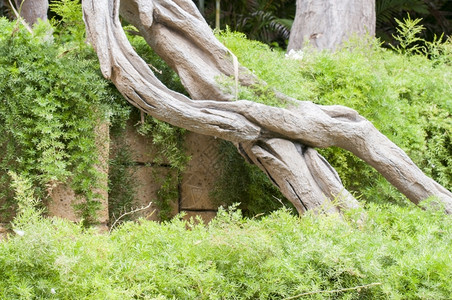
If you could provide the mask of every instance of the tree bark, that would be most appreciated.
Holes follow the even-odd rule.
[[[16,6],[20,14],[25,20],[28,24],[32,25],[36,23],[38,19],[45,20],[47,19],[48,4],[48,0],[15,0]]]
[[[297,50],[302,49],[307,43],[314,48],[321,50],[327,49],[334,50],[354,34],[361,35],[368,34],[374,37],[376,24],[375,0],[297,0],[296,16],[291,31],[288,47],[288,52],[292,49]]]
[[[446,212],[452,213],[452,194],[422,172],[408,157],[405,153],[382,134],[368,121],[353,110],[342,106],[321,106],[305,101],[300,101],[278,94],[287,104],[286,108],[271,107],[244,100],[230,102],[235,96],[224,91],[217,81],[218,76],[236,77],[239,84],[246,86],[259,82],[245,67],[235,67],[234,57],[214,36],[191,0],[127,0],[120,3],[115,0],[84,0],[83,7],[88,36],[98,55],[103,75],[112,80],[128,101],[150,115],[174,125],[202,134],[211,135],[234,142],[242,155],[250,162],[257,164],[301,213],[309,209],[336,212],[346,209],[358,207],[358,203],[343,186],[336,172],[312,147],[339,146],[352,152],[374,167],[413,202],[418,203],[430,196],[436,196],[444,206]],[[155,76],[147,65],[136,53],[127,40],[119,20],[119,10],[123,17],[137,27],[148,43],[179,75],[192,99],[168,89]]]

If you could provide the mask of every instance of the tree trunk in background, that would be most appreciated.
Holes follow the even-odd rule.
[[[367,33],[372,36],[375,35],[376,20],[375,5],[375,0],[297,0],[296,16],[291,31],[288,47],[288,52],[292,49],[297,50],[302,49],[307,42],[313,47],[320,50],[326,49],[330,50],[334,50],[354,34],[363,35]]]
[[[452,193],[424,174],[403,151],[382,134],[367,120],[352,109],[342,106],[322,106],[306,101],[299,101],[276,92],[276,96],[287,103],[286,108],[272,107],[244,100],[232,101],[235,97],[223,88],[217,80],[222,77],[235,77],[237,84],[245,86],[261,83],[250,71],[239,65],[231,52],[215,38],[211,30],[191,0],[121,0],[84,0],[82,4],[88,37],[98,55],[103,75],[112,81],[128,101],[143,111],[158,119],[197,133],[218,137],[235,143],[240,153],[249,161],[257,165],[295,206],[301,214],[308,209],[335,212],[359,206],[357,201],[343,186],[336,172],[313,147],[337,146],[350,151],[378,170],[384,177],[415,203],[435,195],[447,213],[452,213]],[[141,59],[126,38],[119,17],[119,13],[137,28],[154,51],[178,73],[184,86],[191,95],[191,99],[169,89],[158,80],[146,62]]]
[[[47,0],[15,0],[15,2],[18,12],[20,8],[20,14],[25,20],[28,24],[32,25],[37,22],[38,19],[47,20],[47,13],[49,5]]]
[[[198,7],[200,11],[201,14],[204,15],[204,11],[205,1],[203,0],[199,0],[198,3]]]

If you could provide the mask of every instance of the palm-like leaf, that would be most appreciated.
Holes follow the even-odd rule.
[[[295,1],[291,0],[271,0],[267,1],[261,0],[241,0],[237,1],[227,0],[221,0],[222,20],[222,27],[227,25],[234,30],[244,32],[249,38],[259,40],[266,43],[272,43],[276,41],[281,42],[288,39],[290,34],[290,30],[295,12]],[[208,20],[213,8],[212,1],[207,1],[206,15]]]
[[[376,0],[376,8],[377,22],[377,26],[381,26],[385,23],[390,22],[402,11],[411,11],[419,13],[424,14],[428,13],[428,9],[426,5],[423,0]]]

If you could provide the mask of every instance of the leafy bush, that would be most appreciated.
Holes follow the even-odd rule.
[[[356,217],[361,215],[360,211],[351,212],[342,219],[332,216],[308,214],[299,218],[282,209],[260,220],[244,219],[237,210],[220,211],[217,217],[207,226],[188,223],[177,218],[170,222],[161,224],[142,220],[138,223],[125,223],[110,235],[99,235],[93,230],[85,230],[78,225],[59,219],[43,219],[35,214],[20,215],[13,229],[19,233],[0,243],[0,295],[2,299],[30,298],[62,299],[280,299],[304,293],[316,292],[305,298],[316,299],[441,299],[448,299],[452,293],[450,278],[452,274],[452,219],[441,212],[413,207],[368,204],[367,218],[360,222]],[[318,292],[344,289],[373,284],[373,286],[328,294]]]
[[[75,192],[88,200],[82,210],[93,218],[97,205],[96,196],[93,191],[99,179],[95,166],[98,161],[94,129],[100,121],[106,122],[115,115],[124,115],[124,108],[118,101],[123,101],[118,92],[100,74],[97,60],[92,51],[85,48],[74,51],[69,50],[60,44],[55,44],[49,36],[50,28],[47,23],[41,23],[34,27],[34,34],[30,33],[16,23],[12,23],[3,18],[0,23],[0,92],[3,101],[0,107],[0,146],[2,153],[0,160],[0,180],[2,187],[0,198],[10,199],[7,204],[11,205],[8,170],[24,175],[32,181],[40,198],[45,198],[47,194],[57,183],[69,181]]]
[[[307,49],[300,54],[304,57],[300,60],[285,59],[285,54],[282,50],[271,49],[266,45],[253,41],[246,40],[242,34],[226,32],[219,35],[219,39],[238,57],[241,62],[271,86],[295,98],[326,105],[340,104],[353,108],[368,119],[385,135],[404,150],[423,171],[448,189],[452,190],[452,87],[450,83],[452,76],[451,60],[452,50],[452,41],[427,43],[427,55],[421,55],[410,49],[412,37],[402,27],[400,40],[405,40],[403,55],[381,48],[374,40],[352,41],[337,53],[311,51]],[[320,150],[338,171],[346,187],[350,190],[362,195],[365,200],[404,203],[406,199],[399,193],[378,173],[349,152],[335,148]],[[416,24],[407,24],[409,32],[415,31]],[[241,175],[237,173],[229,173],[229,179]]]
[[[56,32],[56,36],[59,43],[68,44],[75,44],[77,47],[82,48],[86,47],[85,42],[85,25],[83,20],[83,16],[80,0],[60,0],[50,2],[49,6],[52,13],[56,14],[56,17],[50,20]]]
[[[229,27],[233,30],[245,33],[249,39],[258,40],[262,42],[278,46],[278,44],[283,47],[287,46],[291,28],[295,15],[295,2],[287,0],[270,1],[256,0],[240,0],[238,1],[224,0],[221,3],[220,22],[221,28]],[[216,17],[216,5],[215,1],[206,1],[206,6],[204,15],[208,23],[214,28]]]
[[[80,1],[76,0],[53,1],[50,7],[56,18],[50,20],[52,25],[42,23],[35,27],[33,35],[26,32],[20,24],[1,20],[0,45],[0,75],[0,88],[6,104],[0,108],[0,149],[6,153],[0,159],[0,211],[3,221],[12,215],[16,204],[12,197],[8,170],[13,170],[28,177],[36,188],[34,193],[43,199],[57,183],[70,181],[76,193],[88,200],[78,207],[82,216],[88,223],[95,220],[96,211],[99,207],[94,191],[100,176],[94,167],[98,160],[95,138],[95,128],[99,121],[112,123],[114,132],[120,134],[127,120],[137,112],[125,101],[113,85],[105,80],[100,73],[96,55],[84,42],[85,33]],[[167,159],[173,168],[164,182],[156,200],[164,219],[169,218],[169,200],[177,196],[177,181],[188,159],[182,147],[184,130],[167,125],[148,116],[137,128],[141,134],[151,137],[159,152],[159,160]],[[121,210],[132,208],[134,202],[134,187],[127,163],[123,164],[126,157],[113,158],[109,182],[110,212],[117,215]],[[184,93],[184,89],[177,76],[147,45],[141,37],[131,36],[131,42],[140,54],[151,63],[160,79],[174,90]]]

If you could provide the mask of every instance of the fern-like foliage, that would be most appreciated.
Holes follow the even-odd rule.
[[[50,24],[42,22],[35,25],[32,34],[25,30],[19,23],[0,18],[0,92],[1,96],[0,117],[0,214],[16,203],[11,192],[11,179],[7,171],[12,171],[27,178],[33,185],[35,194],[43,200],[58,183],[70,183],[75,193],[87,200],[85,208],[81,210],[85,220],[94,219],[96,209],[99,203],[94,188],[98,187],[99,172],[95,168],[98,159],[94,128],[101,120],[107,120],[121,110],[119,102],[123,100],[116,90],[112,89],[108,82],[103,79],[98,69],[98,64],[92,51],[88,49],[70,50],[61,44],[57,44],[46,35],[50,31]]]
[[[77,43],[80,47],[84,47],[85,37],[85,25],[83,21],[81,4],[79,0],[52,0],[49,5],[51,12],[56,14],[59,17],[57,18],[50,19],[57,31],[58,35],[62,42],[70,42]]]
[[[452,33],[452,5],[452,1],[448,0],[376,0],[377,30],[377,36],[383,40],[387,45],[397,43],[393,36],[400,34],[395,29],[400,25],[395,19],[400,19],[405,18],[408,13],[413,19],[422,19],[421,24],[426,29],[422,31],[420,37],[427,41],[433,41],[442,34],[446,36]]]
[[[377,26],[381,26],[388,22],[392,21],[400,12],[405,11],[412,11],[425,14],[428,13],[427,6],[423,0],[377,0],[376,4]]]
[[[278,44],[283,47],[285,43],[288,40],[295,13],[295,1],[283,0],[273,0],[269,1],[257,0],[243,0],[239,1],[223,0],[221,3],[221,27],[223,28],[227,26],[236,31],[244,32],[248,38],[260,41],[269,44]],[[208,22],[213,23],[214,15],[214,2],[208,1],[206,9],[206,18]]]
[[[291,20],[287,19],[282,19],[278,18],[271,12],[267,12],[260,10],[258,10],[253,12],[248,15],[240,15],[238,21],[236,25],[236,30],[244,32],[247,32],[247,36],[251,39],[257,40],[269,43],[279,38],[288,39],[290,35]]]
[[[419,43],[423,41],[419,36],[421,32],[426,28],[419,24],[422,19],[413,19],[409,16],[403,20],[395,19],[398,25],[397,29],[397,35],[392,36],[398,43],[397,47],[392,45],[390,46],[397,52],[401,54],[420,54],[425,53],[426,49]]]

